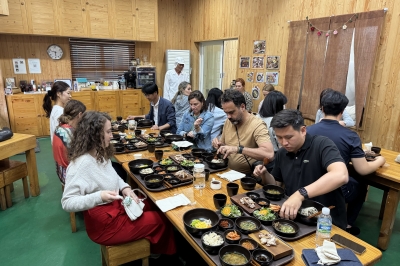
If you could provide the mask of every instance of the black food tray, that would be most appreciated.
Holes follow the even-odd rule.
[[[159,192],[164,191],[178,187],[185,186],[193,183],[193,180],[190,180],[173,185],[171,183],[171,187],[168,187],[163,183],[161,187],[155,188],[148,188],[145,183],[144,181],[145,180],[141,178],[140,174],[135,174],[132,172],[131,172],[136,178],[148,191],[155,192]],[[157,163],[153,163],[153,167],[160,166],[162,166]]]
[[[136,148],[132,150],[130,150],[125,147],[124,146],[124,151],[120,152],[114,152],[115,155],[117,155],[129,153],[135,152],[148,150],[148,147],[146,146],[145,147],[137,148]]]
[[[218,253],[214,255],[215,254],[211,254],[204,250],[201,240],[201,236],[195,236],[190,233],[186,230],[187,233],[196,243],[211,260],[217,265],[221,265]],[[293,260],[294,256],[295,256],[293,248],[288,244],[286,243],[288,246],[292,248],[292,254],[271,262],[269,265],[273,266],[277,266],[286,264]],[[217,225],[217,230],[214,231],[216,231],[223,234],[225,232],[218,229],[219,228]],[[219,210],[216,212],[221,219],[222,217]],[[279,239],[281,237],[276,235],[273,231],[270,232]],[[251,238],[246,235],[242,235],[245,236],[242,238]],[[224,242],[224,246],[229,245],[228,243]],[[257,248],[260,249],[264,249],[262,248]],[[282,239],[280,240],[284,242]],[[261,230],[263,229],[262,227]]]
[[[205,168],[206,169],[210,170],[210,174],[220,172],[228,169],[228,167],[221,168],[215,169],[210,168],[206,161],[205,162],[203,158],[201,164],[204,164]],[[175,160],[174,155],[170,155],[169,158],[171,159],[179,165],[181,164],[179,162]]]
[[[280,238],[287,241],[294,241],[316,232],[316,225],[307,225],[299,222],[295,220],[296,223],[299,227],[299,231],[296,236],[292,237],[279,236],[279,239]],[[275,204],[277,204],[281,206],[286,200],[286,198],[283,199],[279,201],[274,201],[270,200],[270,203]],[[261,197],[265,198],[265,196],[262,189],[258,189],[250,192],[253,192],[258,193]],[[275,231],[272,225],[268,226],[264,225],[261,225],[270,232],[275,232]],[[245,193],[241,194],[238,194],[244,196],[242,197],[246,197]],[[240,207],[242,207],[241,204],[238,204],[234,203]],[[245,214],[247,216],[251,216],[246,213]]]

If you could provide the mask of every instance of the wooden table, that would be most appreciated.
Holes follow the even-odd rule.
[[[40,190],[38,176],[37,168],[35,151],[36,143],[36,137],[33,135],[15,133],[11,139],[1,142],[0,143],[0,160],[8,158],[19,153],[25,152],[30,186],[31,195],[36,196],[40,195]]]
[[[378,242],[378,249],[386,250],[388,247],[394,223],[396,217],[396,213],[400,197],[400,164],[395,162],[394,160],[400,152],[398,152],[382,149],[381,154],[386,160],[386,164],[374,173],[368,175],[362,176],[357,173],[351,164],[348,168],[350,176],[361,179],[366,181],[366,183],[377,188],[384,190],[384,195],[382,200],[381,209],[379,217],[382,221]]]
[[[213,195],[217,193],[222,193],[227,194],[226,187],[227,181],[220,179],[214,174],[211,175],[208,181],[206,181],[206,188],[202,190],[194,189],[192,185],[184,186],[160,192],[153,192],[147,191],[145,187],[138,181],[136,181],[136,177],[129,170],[128,162],[124,162],[123,167],[134,182],[136,182],[141,189],[146,192],[149,198],[154,202],[161,199],[172,196],[176,194],[182,193],[189,198],[192,202],[195,201],[196,205],[179,207],[165,213],[166,216],[177,229],[209,265],[216,265],[188,234],[185,229],[183,223],[183,216],[186,211],[195,208],[207,208],[212,210],[216,210],[213,203]],[[333,226],[332,235],[338,233],[366,247],[366,252],[361,255],[357,255],[361,262],[365,265],[373,264],[379,261],[382,255],[380,250],[357,238],[335,226]],[[313,234],[296,241],[288,242],[293,248],[295,252],[295,258],[287,265],[304,265],[304,264],[301,258],[302,250],[306,248],[315,248],[315,234]],[[212,177],[217,178],[222,181],[222,189],[218,190],[212,190],[210,187],[210,181]],[[142,153],[144,158],[154,158],[146,151]],[[240,186],[238,194],[247,192]],[[121,161],[123,156],[118,156]],[[256,189],[262,186],[257,185]],[[241,184],[237,180],[236,183]]]

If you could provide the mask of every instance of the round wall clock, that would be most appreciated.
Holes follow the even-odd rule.
[[[62,49],[59,45],[53,44],[47,48],[47,52],[50,58],[55,59],[53,60],[58,60],[62,58],[63,54],[63,50]]]

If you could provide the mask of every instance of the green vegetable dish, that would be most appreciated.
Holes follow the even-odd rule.
[[[164,159],[160,161],[160,164],[163,165],[171,165],[173,162],[173,160],[166,158],[168,159]]]
[[[226,263],[232,265],[243,265],[247,263],[248,263],[248,261],[246,257],[242,254],[235,252],[227,252],[222,256],[222,260]]]
[[[249,231],[257,229],[257,227],[255,223],[251,221],[245,221],[241,222],[239,226],[244,230],[248,230]]]
[[[226,217],[236,218],[241,216],[242,214],[240,209],[235,205],[231,204],[228,204],[224,206],[221,211],[221,214]]]
[[[194,166],[195,163],[193,161],[189,160],[185,160],[187,159],[183,160],[181,163],[181,166],[187,167],[191,167]]]
[[[295,233],[295,229],[291,225],[287,224],[281,224],[278,222],[274,224],[275,229],[284,233]]]
[[[253,214],[257,219],[264,221],[271,221],[276,219],[276,215],[274,211],[273,211],[269,208],[264,207],[262,208],[254,211]]]

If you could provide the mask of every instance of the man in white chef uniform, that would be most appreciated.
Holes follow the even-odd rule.
[[[165,76],[164,85],[164,93],[163,98],[167,99],[167,100],[171,101],[175,95],[177,93],[179,84],[184,81],[189,82],[189,74],[184,71],[183,72],[184,65],[184,61],[182,57],[176,57],[175,62],[175,68],[167,71]]]

